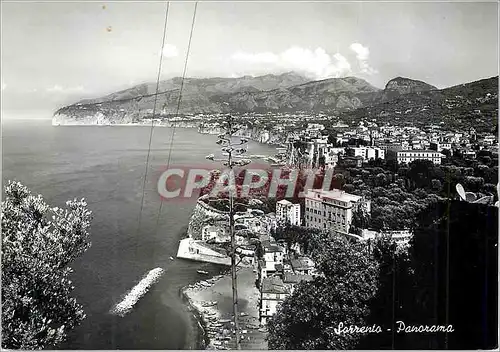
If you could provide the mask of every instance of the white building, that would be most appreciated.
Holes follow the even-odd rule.
[[[487,145],[493,145],[496,139],[497,138],[493,135],[488,135],[483,138],[483,143]]]
[[[264,278],[274,275],[277,271],[279,266],[283,267],[285,256],[285,248],[278,245],[269,241],[265,240],[265,238],[270,236],[261,236],[261,243],[263,251],[263,258],[257,261],[258,279],[259,285],[261,286]]]
[[[325,129],[325,126],[323,124],[309,123],[308,122],[307,130],[312,131],[321,131]]]
[[[285,200],[281,200],[276,203],[276,212],[278,220],[282,224],[287,224],[295,226],[301,226],[301,219],[300,204],[295,204],[289,201]]]
[[[358,156],[362,157],[364,161],[367,161],[371,159],[385,159],[385,150],[382,149],[377,147],[354,147],[356,148],[351,148],[353,151],[353,155],[351,155],[355,157]]]
[[[403,230],[389,230],[378,232],[364,229],[361,236],[363,240],[373,240],[379,237],[389,237],[393,240],[399,245],[408,244],[412,237],[413,236],[411,231],[407,229]]]
[[[304,256],[293,259],[291,259],[290,262],[292,270],[293,273],[297,275],[314,275],[316,274],[315,265],[313,261],[309,258]]]
[[[429,150],[406,150],[402,151],[397,151],[397,163],[409,163],[416,160],[427,160],[431,161],[435,164],[441,164],[441,160],[446,156],[437,151]]]
[[[229,233],[227,232],[225,228],[217,226],[211,225],[207,225],[202,228],[202,234],[201,239],[204,241],[214,241],[217,243],[227,242],[230,241]]]
[[[320,189],[314,189],[306,192],[305,199],[305,226],[310,228],[323,229],[330,229],[340,233],[348,233],[352,221],[353,211],[362,204],[365,205],[367,212],[370,212],[370,202],[359,196],[353,195],[337,189],[327,191]]]
[[[283,282],[279,277],[269,277],[263,279],[262,286],[260,291],[261,295],[260,304],[260,322],[262,325],[266,325],[269,318],[273,316],[276,313],[279,306],[286,298],[290,293],[289,289]]]
[[[333,144],[328,143],[328,137],[321,137],[317,138],[306,138],[302,140],[305,144],[304,156],[307,164],[305,166],[314,168],[318,168],[323,165],[326,169],[330,169],[335,167],[338,161],[338,154],[339,152],[343,153],[343,148],[340,150],[332,145]]]
[[[450,151],[451,154],[452,150],[452,146],[451,143],[447,143],[432,142],[429,146],[431,150],[441,152],[446,149]]]
[[[266,272],[272,272],[276,271],[276,265],[283,264],[285,250],[281,246],[274,244],[263,246],[264,252],[263,259],[265,266]]]

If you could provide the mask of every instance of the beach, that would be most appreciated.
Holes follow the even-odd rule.
[[[185,287],[183,293],[192,308],[196,310],[202,321],[201,325],[204,332],[207,349],[235,349],[235,343],[233,331],[232,290],[230,273],[213,277]],[[259,291],[255,285],[256,275],[251,268],[240,268],[237,275],[238,291],[238,310],[240,330],[241,348],[254,350],[267,349],[267,343],[265,339],[268,333],[259,326]]]

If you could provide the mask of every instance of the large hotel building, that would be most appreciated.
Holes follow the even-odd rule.
[[[340,190],[334,189],[330,191],[326,191],[321,189],[308,190],[305,196],[305,223],[306,227],[320,229],[330,229],[345,234],[349,233],[349,229],[352,222],[353,211],[361,204],[366,204],[366,210],[370,213],[370,202],[365,200],[363,197],[350,194]]]
[[[441,164],[441,161],[444,155],[437,151],[431,150],[405,150],[397,152],[397,163],[409,163],[416,160],[427,160],[431,161],[435,164]]]

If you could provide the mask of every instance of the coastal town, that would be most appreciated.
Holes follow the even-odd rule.
[[[498,350],[498,226],[500,205],[498,108],[499,104],[498,1],[286,1],[164,1],[2,1],[2,106],[1,299],[0,350],[8,350],[438,350]]]
[[[375,240],[387,237],[403,250],[407,249],[413,234],[410,226],[390,225],[377,228],[355,224],[357,215],[363,213],[368,218],[372,218],[371,191],[346,187],[344,182],[337,188],[305,189],[303,199],[276,199],[271,207],[263,206],[262,198],[251,198],[234,216],[238,266],[238,286],[246,307],[238,318],[241,324],[241,344],[246,350],[267,348],[267,323],[277,312],[280,306],[294,291],[297,285],[323,275],[304,245],[307,241],[290,240],[290,232],[325,232],[332,236],[342,236],[369,246]],[[262,143],[277,144],[276,155],[265,158],[274,168],[331,170],[337,176],[347,169],[369,170],[375,165],[381,170],[391,165],[397,170],[418,163],[437,168],[451,164],[452,157],[472,161],[487,156],[498,159],[498,139],[493,133],[477,133],[473,127],[466,131],[450,131],[436,124],[423,129],[410,126],[400,127],[389,125],[379,126],[373,121],[362,122],[353,127],[340,123],[328,129],[321,123],[307,123],[306,128],[290,131],[283,136],[285,123],[256,136],[243,127],[235,134],[241,138],[253,138]],[[180,241],[177,257],[192,260],[231,266],[228,245],[230,241],[229,216],[227,205],[220,206],[229,199],[215,199],[205,192],[198,200],[192,215],[186,237]],[[221,291],[230,295],[230,277],[221,275],[184,288],[184,293],[193,307],[202,315],[209,349],[234,349],[234,317],[230,306],[224,307],[220,299]],[[495,193],[467,192],[466,201],[494,205]],[[199,133],[224,134],[223,123],[200,123]],[[461,194],[454,194],[451,198],[460,198]],[[271,136],[281,136],[279,141]]]

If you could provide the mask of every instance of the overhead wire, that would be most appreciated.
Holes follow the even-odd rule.
[[[184,65],[183,72],[177,104],[175,116],[177,117],[179,113],[182,96],[187,69],[188,62],[190,53],[193,34],[197,11],[198,2],[195,2],[193,14],[192,18],[191,27],[188,43]],[[176,127],[174,123],[172,127],[172,132],[169,147],[169,151],[167,161],[167,170],[170,164],[175,135]],[[156,220],[155,231],[158,231],[159,223],[160,218],[163,204],[163,199],[161,197]]]
[[[155,116],[158,97],[160,80],[161,74],[165,43],[168,20],[169,9],[170,5],[170,0],[166,4],[164,24],[162,42],[156,84],[155,96],[153,110],[153,117],[151,120],[151,126],[149,136],[148,150],[147,154],[142,191],[141,202],[139,214],[137,233],[139,233],[141,226],[142,216],[144,205],[145,191],[147,179],[151,150],[152,139],[154,127],[154,116]]]

